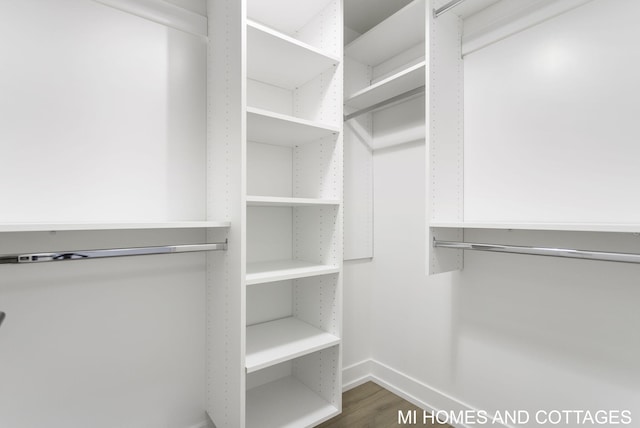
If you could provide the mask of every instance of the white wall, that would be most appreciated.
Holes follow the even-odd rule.
[[[0,220],[4,222],[201,220],[205,218],[206,44],[203,38],[88,0],[26,0],[0,2],[0,48],[3,57],[0,73],[0,191],[3,196]]]
[[[464,219],[471,222],[496,221],[518,222],[637,223],[640,206],[638,199],[630,195],[632,185],[640,180],[640,171],[636,161],[640,155],[640,130],[637,125],[639,87],[636,81],[640,71],[640,51],[636,45],[640,35],[636,19],[640,12],[640,2],[632,0],[607,1],[596,0],[466,56],[464,60],[464,136]]]
[[[10,428],[74,428],[78,427],[186,428],[204,420],[205,342],[205,256],[201,254],[183,254],[30,265],[2,265],[0,276],[0,307],[7,315],[0,332],[0,426]],[[114,248],[203,242],[204,231],[168,231],[128,231],[3,233],[0,242],[0,254],[95,248]]]
[[[206,56],[204,39],[89,0],[26,0],[0,2],[0,179],[0,222],[141,221],[201,220],[205,219]],[[18,266],[0,265],[0,310],[8,314],[0,330],[0,426],[4,428],[74,428],[79,427],[186,428],[205,420],[205,257],[202,253]],[[196,243],[205,241],[205,230],[0,233],[0,254]]]
[[[487,410],[523,409],[534,412],[540,409],[631,409],[640,418],[640,369],[636,363],[640,357],[640,347],[636,339],[640,316],[635,304],[640,295],[637,283],[640,266],[491,254],[466,254],[464,272],[426,277],[423,259],[425,218],[423,144],[414,143],[375,152],[375,229],[376,255],[368,274],[374,280],[370,283],[372,332],[371,355],[374,360],[406,375],[392,385],[409,392],[419,401],[433,407],[464,405]],[[573,246],[638,251],[640,238],[597,234],[587,236],[507,232],[471,231],[464,238],[473,241],[526,243],[537,242]],[[345,298],[345,314],[362,311],[360,300]],[[363,284],[353,285],[345,275],[345,290],[363,288]],[[356,347],[349,343],[350,334],[345,333],[345,350]]]

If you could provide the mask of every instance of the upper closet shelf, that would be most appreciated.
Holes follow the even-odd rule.
[[[512,223],[506,222],[502,223],[484,222],[431,222],[429,227],[438,228],[457,228],[480,229],[503,229],[526,230],[570,231],[587,232],[608,232],[631,233],[640,233],[640,224],[576,223],[538,223],[534,222],[528,223]]]
[[[247,137],[248,141],[293,147],[297,145],[302,144],[335,134],[340,132],[338,127],[332,126],[294,117],[256,108],[247,107]]]
[[[230,222],[216,221],[175,221],[171,222],[129,222],[125,223],[121,222],[83,222],[35,223],[0,223],[0,232],[26,232],[49,231],[80,231],[103,230],[122,230],[145,229],[182,229],[205,228],[225,228],[230,226]]]
[[[323,52],[312,46],[262,25],[248,20],[247,25],[248,51],[247,60],[247,72],[249,78],[287,89],[292,90],[297,88],[308,82],[321,73],[339,63],[340,59]]]
[[[424,0],[415,0],[355,40],[345,47],[345,56],[367,65],[375,66],[401,53],[425,40],[425,5]]]
[[[357,92],[350,96],[345,100],[345,104],[349,107],[357,108],[361,109],[369,107],[396,96],[425,85],[425,61],[422,61],[390,76],[372,85]]]
[[[315,206],[332,205],[340,205],[340,200],[326,199],[301,198],[283,197],[255,196],[247,196],[246,200],[248,206],[262,206],[285,207]]]
[[[247,327],[246,348],[246,369],[249,373],[286,361],[338,344],[341,339],[293,317],[288,317]]]

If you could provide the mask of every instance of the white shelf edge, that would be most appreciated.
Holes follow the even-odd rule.
[[[499,229],[536,230],[561,231],[598,232],[640,233],[640,224],[591,223],[545,223],[541,222],[519,223],[460,222],[430,222],[429,226],[433,228],[456,228],[479,229]]]
[[[294,260],[257,263],[253,263],[247,264],[246,285],[253,285],[272,282],[309,277],[338,273],[341,269],[337,266],[318,264]]]
[[[285,34],[265,25],[259,23],[250,19],[247,19],[247,26],[280,39],[286,42],[304,49],[326,58],[339,64],[342,60],[336,56],[323,51],[313,46],[303,42],[295,38]]]
[[[406,68],[376,83],[356,92],[345,99],[345,104],[348,105],[361,96],[366,95],[380,89],[389,84],[399,80],[416,70],[422,69],[426,68],[426,61],[421,61],[421,62]],[[394,94],[386,98],[390,98],[396,95],[400,95],[399,94]]]
[[[288,206],[292,207],[299,206],[315,206],[336,205],[340,205],[340,201],[331,199],[300,198],[290,197],[280,197],[258,196],[246,196],[247,206]]]
[[[321,129],[332,132],[339,133],[340,131],[339,127],[334,126],[315,121],[300,118],[254,107],[247,106],[246,109],[247,114],[252,114],[286,122]]]
[[[247,419],[246,424],[247,428],[276,428],[311,427],[323,422],[339,414],[339,409],[321,397],[293,376],[288,376],[247,390]]]
[[[247,373],[252,373],[265,368],[340,344],[340,338],[332,334],[315,327],[294,317],[289,317],[247,327],[247,338],[246,369]],[[257,350],[251,350],[257,346]],[[255,342],[259,342],[258,346]]]
[[[183,229],[206,228],[225,228],[230,227],[230,222],[216,221],[178,221],[174,222],[72,222],[63,222],[41,223],[37,222],[29,223],[0,223],[0,232],[25,232],[48,231],[79,231],[102,230],[122,230],[145,229]]]

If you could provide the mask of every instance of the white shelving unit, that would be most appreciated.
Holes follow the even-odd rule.
[[[242,196],[228,185],[241,163],[233,154],[240,141],[228,150],[217,150],[222,139],[208,137],[207,117],[207,83],[216,73],[207,73],[207,11],[194,12],[177,3],[137,1],[42,2],[29,0],[0,6],[0,28],[12,35],[1,42],[4,61],[0,71],[2,89],[0,138],[2,149],[0,157],[0,254],[71,253],[97,249],[126,249],[223,242],[229,237],[229,252],[222,251],[106,258],[85,261],[1,265],[0,310],[9,315],[2,327],[1,403],[0,426],[86,426],[81,409],[109,407],[100,417],[103,426],[132,425],[136,426],[179,425],[175,418],[194,423],[202,419],[202,386],[188,379],[204,379],[204,319],[218,312],[213,293],[205,300],[204,291],[225,289],[233,296],[245,274],[234,263],[240,254],[236,236],[242,225],[238,209]],[[239,328],[229,334],[229,350],[242,338]],[[163,417],[143,404],[153,392],[155,409],[162,408]],[[132,353],[130,345],[143,337],[145,342]],[[130,374],[144,369],[147,375],[134,379]],[[39,397],[59,397],[35,405]],[[210,100],[229,102],[217,93]],[[171,353],[171,358],[153,360],[156,356]],[[45,61],[47,72],[37,71]],[[212,330],[220,324],[209,319]],[[70,255],[53,259],[69,261]],[[127,384],[126,398],[120,393]]]
[[[427,9],[425,0],[414,0],[355,39],[345,47],[345,95],[344,103],[348,120],[345,124],[345,196],[345,232],[345,258],[349,260],[370,258],[374,255],[373,241],[373,151],[377,149],[373,131],[380,111],[403,106],[410,99],[415,99],[423,92],[419,89],[425,86],[428,60],[425,56],[426,22]],[[422,138],[419,130],[410,137],[415,140]],[[398,138],[409,138],[405,135]]]
[[[415,0],[357,38],[345,47],[345,57],[349,60],[346,71],[350,76],[347,82],[345,105],[355,108],[365,108],[424,85],[426,73],[426,64],[424,44],[426,36],[425,32],[426,12],[425,0]]]
[[[454,9],[438,17],[428,16],[430,31],[427,88],[430,102],[426,106],[430,131],[427,148],[427,179],[429,193],[427,215],[430,239],[462,241],[468,229],[499,230],[537,231],[542,240],[551,231],[618,233],[639,233],[637,200],[629,197],[626,184],[633,182],[637,170],[629,160],[634,157],[638,132],[632,121],[620,120],[618,110],[593,103],[598,94],[619,94],[611,97],[612,104],[625,105],[628,81],[633,80],[634,67],[621,67],[622,73],[607,67],[626,56],[628,38],[612,32],[599,33],[584,30],[606,22],[602,13],[616,13],[601,5],[560,1],[548,8],[542,4],[511,9],[504,2],[482,9],[480,3],[466,2],[469,8]],[[573,44],[566,46],[567,52],[577,53],[572,60],[575,67],[588,70],[577,82],[571,73],[548,76],[527,68],[536,58],[531,48],[554,40],[560,27],[563,34],[572,34]],[[463,269],[463,250],[443,250],[429,247],[427,261],[430,274]],[[508,81],[496,98],[490,88],[494,83]],[[577,126],[568,125],[563,115],[574,111]],[[601,77],[610,73],[617,75],[614,83]],[[591,24],[574,19],[574,10]],[[606,54],[612,61],[592,61]],[[521,109],[511,109],[516,104],[525,106]],[[500,72],[488,72],[488,66]],[[613,128],[618,138],[611,138]],[[546,90],[552,83],[555,90]],[[577,152],[581,161],[575,162]]]
[[[215,316],[210,325],[209,390],[208,412],[218,427],[312,427],[341,410],[342,171],[343,167],[342,123],[343,77],[343,43],[342,0],[275,0],[271,1],[249,0],[243,9],[236,0],[210,0],[216,21],[209,20],[210,51],[214,70],[210,71],[210,99],[214,104],[210,120],[219,157],[227,157],[230,151],[242,169],[231,176],[218,176],[229,185],[218,189],[230,195],[231,222],[239,221],[235,245],[228,264],[235,277],[227,282],[227,288],[215,287],[211,293]],[[240,338],[230,346],[227,342],[229,336]]]
[[[246,362],[247,374],[261,369],[339,344],[341,340],[336,336],[323,331],[293,317],[290,317],[247,327],[247,345]]]

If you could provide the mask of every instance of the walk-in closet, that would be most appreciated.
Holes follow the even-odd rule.
[[[598,426],[640,426],[640,310],[640,201],[635,191],[640,183],[639,148],[640,3],[633,0],[1,0],[0,5],[0,428],[387,428],[405,426],[475,427]]]

